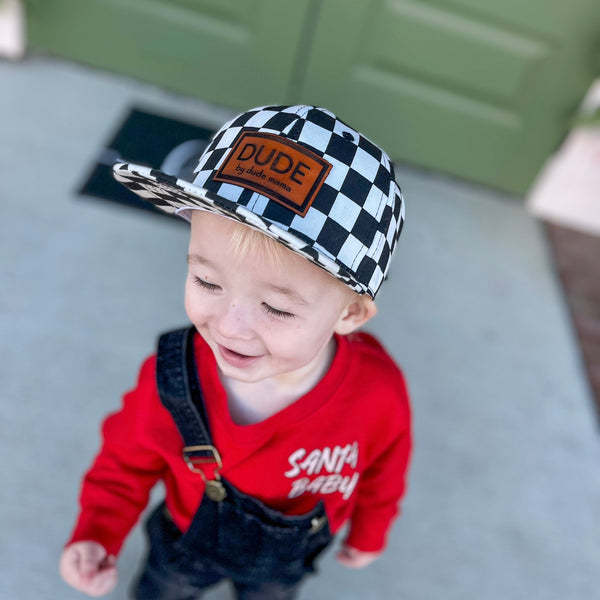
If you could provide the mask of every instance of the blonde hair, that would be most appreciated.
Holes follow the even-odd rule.
[[[235,254],[240,257],[246,257],[250,252],[257,253],[262,257],[266,257],[272,265],[278,268],[284,268],[284,259],[290,255],[303,259],[303,257],[289,249],[285,245],[271,237],[258,230],[240,223],[232,221],[233,229],[229,240],[230,246]],[[330,276],[332,281],[336,284],[340,292],[350,300],[355,299],[360,295],[330,273],[324,269],[321,269]],[[321,268],[316,263],[311,263],[317,268]]]
[[[229,241],[230,246],[236,256],[243,258],[252,252],[258,254],[262,257],[266,257],[273,266],[277,267],[281,267],[287,250],[284,245],[274,239],[255,229],[237,222],[233,222],[233,229]]]

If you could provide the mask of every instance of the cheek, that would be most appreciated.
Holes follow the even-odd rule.
[[[271,352],[284,360],[288,360],[302,362],[306,362],[312,359],[329,341],[334,331],[328,327],[319,327],[300,325],[295,327],[287,327],[285,331],[273,330],[272,335],[266,336]]]

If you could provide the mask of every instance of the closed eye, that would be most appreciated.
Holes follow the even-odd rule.
[[[277,309],[263,302],[262,305],[265,311],[269,314],[276,317],[285,319],[294,318],[295,315],[291,313]]]
[[[198,277],[194,277],[194,283],[208,291],[216,291],[220,289],[220,286],[213,284],[202,279]]]

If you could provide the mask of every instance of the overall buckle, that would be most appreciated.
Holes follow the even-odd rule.
[[[187,446],[183,448],[183,456],[186,463],[191,471],[200,475],[206,486],[205,491],[208,497],[213,500],[219,502],[223,500],[226,496],[226,491],[222,483],[219,471],[223,466],[222,460],[218,451],[213,445],[201,445],[199,446]],[[213,469],[214,479],[209,479],[201,466],[216,463],[217,467]]]

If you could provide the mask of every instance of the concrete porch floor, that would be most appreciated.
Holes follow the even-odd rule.
[[[407,198],[407,222],[390,278],[381,294],[378,316],[369,329],[380,337],[404,369],[410,385],[415,421],[415,449],[409,492],[386,554],[370,569],[348,572],[329,555],[322,561],[322,575],[306,584],[302,599],[507,600],[595,599],[600,551],[600,447],[593,405],[567,310],[542,228],[515,198],[401,165],[397,176]],[[187,231],[184,225],[138,211],[75,195],[101,147],[132,104],[210,126],[219,126],[232,112],[131,80],[35,54],[20,63],[0,62],[0,379],[2,392],[0,427],[3,472],[0,598],[11,600],[74,599],[83,597],[59,580],[57,559],[75,518],[79,479],[97,450],[100,418],[119,405],[122,392],[133,386],[140,361],[152,351],[157,332],[186,323],[182,300]],[[120,558],[121,583],[109,599],[123,600],[143,550],[140,530],[136,527]],[[223,585],[206,597],[215,600],[231,597]]]

